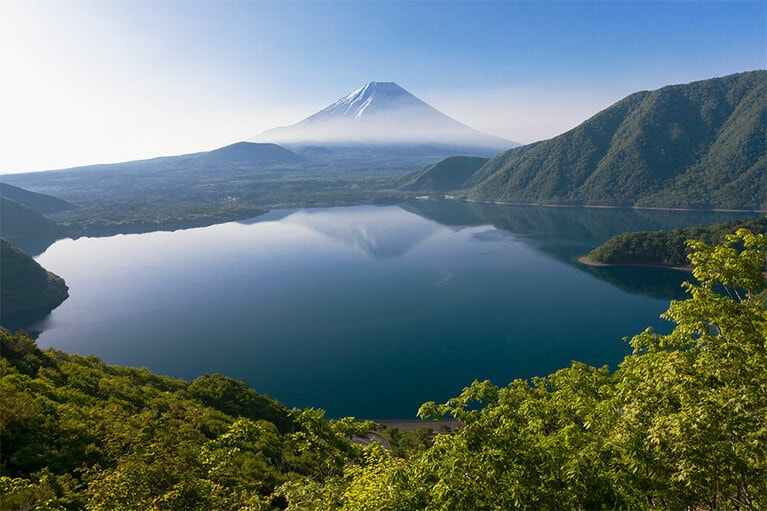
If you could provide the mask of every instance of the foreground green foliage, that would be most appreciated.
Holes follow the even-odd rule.
[[[26,335],[0,330],[2,359],[0,363],[0,509],[114,509],[123,510],[196,509],[270,509],[281,501],[274,492],[278,485],[293,479],[322,481],[361,457],[361,447],[348,442],[345,438],[373,427],[368,423],[324,420],[323,412],[316,410],[286,410],[282,405],[253,391],[245,383],[218,375],[203,376],[191,383],[155,375],[148,370],[108,366],[95,357],[83,357],[50,350],[43,352]]]
[[[607,264],[630,265],[645,265],[679,267],[687,266],[690,262],[688,258],[691,249],[686,242],[691,239],[703,241],[709,244],[717,244],[723,242],[727,233],[730,233],[739,228],[745,228],[756,234],[767,234],[767,217],[746,220],[725,222],[705,227],[695,227],[662,231],[628,232],[614,236],[585,256],[590,261]]]
[[[328,422],[319,410],[290,411],[239,382],[217,375],[202,377],[192,383],[157,376],[146,370],[107,366],[98,359],[39,350],[27,336],[1,331],[0,509],[149,509],[429,510],[594,509],[766,509],[767,503],[767,320],[764,298],[767,238],[742,229],[715,246],[692,242],[695,284],[686,284],[690,299],[672,302],[665,316],[678,324],[668,336],[646,331],[630,339],[633,351],[615,372],[578,363],[546,377],[514,381],[504,388],[478,380],[445,404],[425,403],[419,412],[423,418],[455,417],[461,425],[457,432],[398,442],[396,449],[384,450],[381,444],[358,445],[347,440],[374,427],[348,419]]]
[[[696,242],[693,260],[700,285],[687,285],[692,298],[673,303],[665,316],[679,324],[669,336],[646,331],[630,340],[634,350],[615,373],[576,363],[549,376],[528,381],[516,380],[503,389],[486,382],[475,382],[457,397],[443,404],[427,403],[419,411],[423,417],[455,416],[464,426],[456,435],[438,435],[432,448],[403,461],[381,451],[368,453],[364,464],[351,467],[324,486],[287,486],[290,509],[407,510],[500,509],[764,509],[767,504],[767,354],[767,314],[757,292],[764,287],[767,240],[743,229],[715,248]],[[724,286],[725,295],[714,291],[718,285]]]

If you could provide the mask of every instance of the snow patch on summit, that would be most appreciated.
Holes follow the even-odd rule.
[[[500,151],[519,145],[510,141],[480,132],[453,119],[432,107],[393,82],[370,82],[336,101],[324,109],[291,126],[271,129],[258,136],[256,141],[293,144],[342,144],[346,143],[379,144],[403,143],[414,144],[442,144],[494,148]]]

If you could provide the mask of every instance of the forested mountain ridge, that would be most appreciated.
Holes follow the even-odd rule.
[[[19,246],[29,240],[41,239],[54,240],[64,236],[64,229],[38,212],[14,200],[0,196],[0,236],[10,240]]]
[[[34,256],[41,253],[56,240],[66,236],[66,229],[46,216],[76,210],[76,206],[55,196],[33,192],[0,181],[0,236],[4,238],[20,248],[29,255]]]
[[[431,164],[411,173],[407,174],[396,181],[398,187],[405,190],[424,192],[436,192],[456,190],[462,188],[465,182],[490,159],[486,158],[467,156],[452,156],[438,162]]]
[[[0,197],[12,200],[27,207],[40,214],[53,213],[75,209],[75,206],[54,196],[32,192],[12,185],[0,182]]]
[[[502,153],[481,168],[471,184],[477,183],[467,194],[470,200],[517,203],[566,204],[680,208],[763,210],[767,207],[767,125],[767,71],[759,70],[632,94],[589,119],[574,129],[552,139]]]

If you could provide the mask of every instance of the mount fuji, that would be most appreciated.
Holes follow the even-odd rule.
[[[292,147],[323,146],[335,147],[344,146],[365,147],[395,146],[428,147],[452,153],[492,155],[519,145],[511,141],[478,131],[440,112],[393,82],[370,82],[320,111],[293,125],[267,130],[256,137],[254,141],[275,143]]]

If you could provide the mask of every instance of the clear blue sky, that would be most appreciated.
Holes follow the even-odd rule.
[[[394,81],[445,113],[480,130],[524,143],[556,136],[632,92],[767,67],[767,1],[650,1],[366,2],[303,2],[140,0],[3,0],[0,4],[0,137],[0,173],[48,169],[207,150],[252,137],[268,128],[295,123],[369,81]]]

